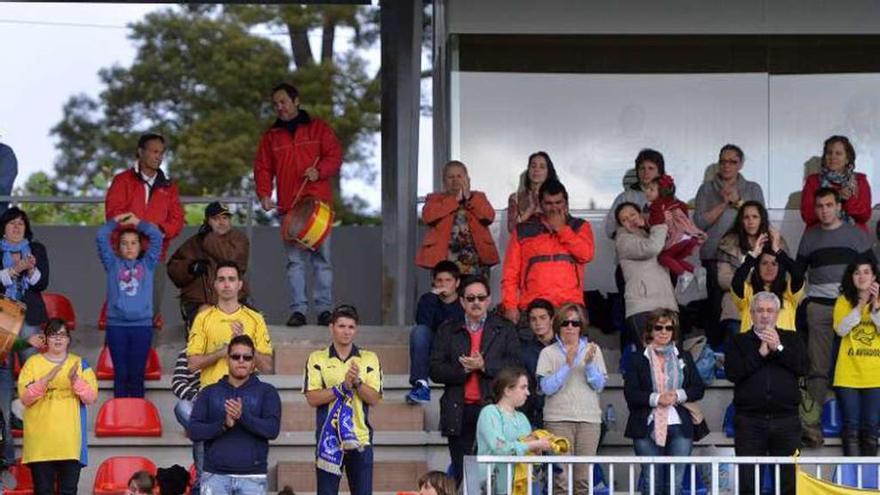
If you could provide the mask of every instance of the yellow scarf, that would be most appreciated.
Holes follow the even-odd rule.
[[[567,454],[570,450],[570,441],[566,438],[557,436],[544,429],[539,429],[533,431],[530,435],[520,438],[521,442],[533,439],[549,439],[552,446],[552,453],[557,455],[562,454]],[[528,483],[528,464],[520,463],[515,466],[514,472],[513,487],[512,495],[526,495],[528,492],[527,481]]]

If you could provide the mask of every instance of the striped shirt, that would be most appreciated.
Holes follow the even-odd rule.
[[[820,224],[807,229],[801,239],[796,259],[805,268],[809,284],[806,295],[830,306],[840,294],[840,285],[846,266],[863,255],[868,256],[873,260],[872,243],[864,231],[852,224],[842,223],[839,227],[832,229],[823,229]]]
[[[193,401],[200,390],[200,371],[191,372],[188,367],[188,361],[185,347],[178,355],[172,377],[171,388],[172,393],[179,399],[184,400]]]

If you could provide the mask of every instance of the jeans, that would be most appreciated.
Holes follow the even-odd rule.
[[[417,325],[412,328],[410,336],[410,374],[409,383],[414,387],[419,380],[429,381],[429,362],[434,334],[433,330],[427,325]]]
[[[351,495],[371,495],[373,491],[373,451],[371,446],[366,446],[362,451],[354,450],[346,451],[343,457],[343,465],[346,474]],[[317,495],[338,495],[341,476],[329,473],[320,469],[316,469],[317,479]]]
[[[639,456],[690,456],[692,449],[692,439],[684,436],[680,425],[668,425],[667,430],[666,446],[662,447],[657,445],[650,435],[633,441],[635,453]],[[659,495],[669,493],[670,482],[668,465],[662,465],[656,464],[654,468],[654,494]],[[675,493],[679,493],[684,474],[687,469],[687,464],[675,464]],[[642,493],[650,493],[649,485],[650,481],[650,466],[646,464],[643,468],[644,475],[645,485]],[[653,432],[653,425],[649,425],[649,429]]]
[[[27,463],[32,475],[35,494],[50,494],[55,493],[55,487],[56,479],[58,480],[59,494],[64,495],[73,495],[77,493],[77,488],[82,467],[78,460],[61,460],[57,461],[35,462]]]
[[[735,452],[737,456],[791,456],[801,445],[801,421],[798,415],[787,417],[755,416],[748,416],[737,414],[734,419],[736,435],[735,440]],[[780,486],[782,495],[795,495],[795,482],[794,465],[782,465],[780,469]],[[755,492],[754,465],[743,464],[739,469],[740,493],[750,494]]]
[[[839,387],[836,390],[841,409],[843,424],[843,429],[854,431],[865,431],[875,435],[880,424],[880,388],[868,388],[862,389]]]
[[[287,275],[292,295],[290,307],[292,311],[306,314],[308,307],[308,302],[306,290],[306,262],[310,259],[312,267],[312,293],[314,300],[314,308],[317,313],[330,310],[332,305],[332,287],[333,277],[330,254],[330,244],[331,238],[329,234],[319,248],[315,251],[308,250],[293,244],[285,243],[285,247],[287,258]]]
[[[201,487],[201,495],[263,495],[267,493],[267,476],[236,476],[219,474],[204,472]]]
[[[198,493],[201,479],[204,467],[204,442],[193,442],[193,461],[196,471],[196,477],[193,484],[192,493]],[[188,432],[189,428],[191,414],[193,409],[193,401],[183,399],[178,401],[174,408],[174,413],[179,424]]]
[[[108,325],[106,332],[106,339],[114,368],[114,398],[128,397],[143,398],[145,394],[144,385],[145,368],[153,336],[153,326],[124,326]]]

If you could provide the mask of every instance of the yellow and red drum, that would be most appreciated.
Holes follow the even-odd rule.
[[[284,242],[298,244],[302,247],[311,250],[317,250],[329,234],[334,220],[334,212],[329,204],[311,197],[305,197],[286,213],[282,221],[281,234]]]

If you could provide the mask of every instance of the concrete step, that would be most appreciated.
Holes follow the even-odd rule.
[[[427,463],[423,461],[375,461],[373,475],[373,491],[391,492],[416,490],[419,477],[428,470]],[[277,463],[277,486],[290,486],[296,492],[311,492],[316,490],[316,477],[314,461],[310,462],[282,461]],[[344,475],[339,491],[349,491],[347,480]]]
[[[393,432],[400,431],[425,431],[425,411],[420,407],[414,407],[401,402],[394,402],[384,401],[370,408],[369,415],[370,423],[376,432],[385,431]],[[284,402],[282,406],[282,431],[309,431],[314,432],[316,427],[315,416],[315,409],[304,402]]]

